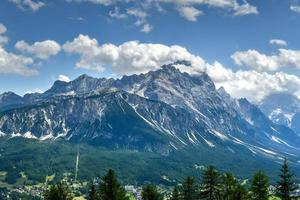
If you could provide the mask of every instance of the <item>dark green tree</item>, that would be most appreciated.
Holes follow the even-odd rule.
[[[251,181],[250,189],[251,195],[251,199],[256,200],[268,200],[269,195],[268,192],[268,187],[269,185],[268,178],[264,173],[263,171],[258,171],[253,177]]]
[[[96,188],[95,184],[93,184],[90,189],[88,194],[88,198],[86,199],[91,200],[100,200],[98,192]]]
[[[63,183],[61,182],[55,185],[52,185],[48,191],[47,189],[44,195],[44,200],[70,200],[72,199],[69,194],[68,189],[68,187]]]
[[[221,182],[220,175],[216,168],[212,166],[209,166],[208,168],[204,170],[202,177],[201,189],[200,193],[200,197],[201,199],[210,200],[217,200],[221,198],[220,196],[221,194]]]
[[[246,200],[247,198],[247,191],[242,185],[238,183],[238,184],[235,189],[233,196],[233,198],[231,199],[236,200]]]
[[[157,186],[151,185],[145,185],[142,190],[142,199],[145,200],[163,200],[163,197],[162,196],[158,191],[156,187]]]
[[[235,178],[231,173],[226,173],[222,175],[221,181],[222,185],[221,190],[222,199],[225,200],[234,200],[234,196],[238,185],[238,181]]]
[[[276,191],[277,196],[281,198],[281,200],[291,200],[291,196],[293,192],[297,189],[295,184],[293,181],[293,175],[290,171],[287,162],[287,160],[285,159],[282,166],[280,170],[280,176],[279,174],[280,179],[277,184]]]
[[[181,198],[180,199],[180,194],[177,186],[175,186],[173,190],[171,200],[180,200]]]
[[[182,200],[195,200],[197,197],[197,189],[196,184],[193,177],[188,176],[183,183],[182,188]]]
[[[224,200],[242,200],[246,199],[246,197],[247,193],[245,189],[231,173],[226,173],[222,175],[221,188],[221,199]]]
[[[99,196],[101,200],[128,200],[129,198],[126,194],[126,193],[125,189],[121,186],[117,179],[117,177],[114,171],[110,169],[104,177],[103,177],[99,187]]]

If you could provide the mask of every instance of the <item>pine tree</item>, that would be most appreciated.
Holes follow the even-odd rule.
[[[72,198],[69,195],[67,186],[63,183],[61,182],[56,185],[52,185],[49,190],[46,191],[44,195],[44,200],[69,200]]]
[[[163,199],[162,195],[158,192],[156,186],[152,185],[147,185],[143,187],[142,194],[142,199],[145,200],[163,200]]]
[[[244,200],[247,194],[245,189],[231,173],[225,173],[224,175],[223,173],[221,184],[222,182],[221,191],[221,196],[222,200]]]
[[[171,200],[180,200],[180,196],[177,186],[175,186],[173,190]]]
[[[248,198],[246,198],[247,196],[247,192],[245,188],[240,184],[238,182],[238,184],[235,189],[232,200],[244,200]]]
[[[209,166],[204,172],[203,174],[201,187],[200,196],[201,199],[212,200],[216,200],[220,199],[221,185],[220,179],[220,175],[218,171],[213,166]]]
[[[296,190],[296,186],[292,179],[293,179],[293,175],[290,172],[287,162],[287,160],[285,159],[282,166],[280,170],[280,179],[278,183],[277,184],[276,190],[277,196],[281,198],[281,200],[291,200],[291,194]]]
[[[99,196],[97,191],[96,188],[95,184],[93,184],[90,189],[88,194],[88,198],[86,199],[91,200],[99,200]]]
[[[268,178],[264,173],[263,171],[258,171],[253,177],[251,181],[250,192],[251,190],[251,199],[256,200],[268,200],[269,195],[268,194],[268,188],[269,184],[268,182]]]
[[[126,194],[125,190],[120,184],[117,179],[117,177],[114,171],[110,169],[107,173],[102,179],[102,181],[99,188],[99,195],[101,200],[128,200],[129,198]]]
[[[227,200],[234,200],[233,198],[236,191],[236,190],[238,183],[234,176],[230,173],[225,173],[222,177],[222,187],[221,189],[222,199]]]
[[[185,200],[195,200],[197,195],[195,194],[197,194],[195,181],[194,180],[193,178],[189,176],[189,177],[186,178],[183,184],[182,189],[182,199]]]

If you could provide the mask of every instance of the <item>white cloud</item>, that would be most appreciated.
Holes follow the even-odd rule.
[[[46,41],[39,42],[35,42],[35,43],[31,45],[27,43],[24,41],[19,41],[15,44],[15,48],[23,52],[29,53],[33,55],[38,58],[43,59],[47,59],[51,56],[55,55],[59,52],[61,48],[59,44],[57,42],[50,40],[44,40]]]
[[[234,73],[231,69],[226,68],[216,61],[214,64],[207,67],[207,72],[212,79],[215,83],[217,87],[223,86],[229,94],[236,98],[246,98],[252,101],[259,101],[265,96],[271,93],[276,92],[286,91],[294,94],[300,96],[300,80],[297,76],[288,74],[281,72],[276,72],[275,74],[271,74],[264,72],[261,73],[256,71],[244,71],[240,70]]]
[[[252,5],[246,0],[146,0],[142,1],[132,0],[65,0],[68,2],[87,2],[96,4],[104,6],[114,6],[114,10],[109,11],[109,16],[113,18],[120,19],[128,18],[132,17],[136,19],[135,25],[139,27],[141,32],[147,32],[151,31],[150,27],[152,27],[147,19],[147,18],[155,13],[161,14],[165,13],[169,9],[164,9],[164,6],[168,7],[173,6],[176,11],[183,17],[189,21],[193,22],[197,21],[197,17],[203,14],[203,13],[199,7],[204,6],[217,8],[225,10],[231,12],[233,16],[238,16],[254,14],[259,14],[259,13],[256,7]],[[126,13],[120,13],[120,7],[126,9]]]
[[[41,8],[45,6],[45,3],[40,1],[34,2],[36,1],[30,0],[8,0],[11,2],[17,5],[17,7],[18,7],[23,10],[29,9],[33,11],[37,11]]]
[[[234,15],[241,15],[258,14],[258,11],[256,7],[252,5],[251,5],[246,1],[244,0],[242,4],[241,4],[236,0],[156,0],[157,2],[170,3],[174,4],[178,6],[187,6],[206,5],[212,7],[214,7],[224,9],[228,9],[233,11]]]
[[[271,46],[272,45],[283,46],[287,46],[287,42],[283,40],[279,39],[273,39],[271,40],[270,41]]]
[[[8,38],[2,34],[6,33],[7,29],[6,28],[3,24],[0,23],[0,48],[4,43],[5,45],[8,41]]]
[[[70,82],[71,81],[69,77],[65,75],[62,74],[58,76],[58,80],[65,82]]]
[[[23,56],[21,55],[17,55],[13,53],[7,52],[2,45],[8,42],[8,38],[4,35],[2,34],[6,33],[7,29],[3,24],[0,24],[0,74],[16,74],[26,76],[34,75],[38,74],[38,71],[29,67],[33,64],[34,64],[34,60],[32,58]]]
[[[287,49],[278,49],[278,54],[272,55],[269,56],[258,52],[259,51],[253,50],[235,52],[231,57],[237,65],[241,66],[244,65],[259,71],[274,71],[284,67],[291,67],[300,69],[300,51]]]
[[[36,88],[30,91],[26,91],[25,94],[29,94],[38,93],[40,94],[44,92],[44,91],[38,88]]]
[[[16,74],[26,76],[34,75],[38,74],[38,71],[29,67],[29,66],[33,64],[34,62],[32,58],[22,56],[7,52],[5,49],[0,46],[0,74]]]
[[[82,17],[69,17],[68,19],[78,21],[83,22],[86,20]]]
[[[244,65],[252,68],[256,70],[261,71],[268,70],[273,71],[278,69],[278,64],[276,61],[275,56],[268,56],[264,54],[262,54],[255,50],[250,50],[246,51],[239,51],[234,53],[231,57],[237,65],[241,66]]]
[[[141,30],[141,32],[145,32],[146,33],[150,32],[153,28],[150,24],[146,23],[147,24],[144,24]]]
[[[110,68],[112,72],[118,76],[145,73],[149,71],[158,69],[163,65],[181,60],[185,60],[191,62],[191,66],[177,65],[180,71],[195,75],[206,71],[215,83],[217,87],[223,86],[232,96],[238,98],[245,97],[252,101],[258,101],[270,93],[280,91],[287,91],[300,96],[300,80],[297,76],[288,74],[281,72],[277,72],[273,74],[251,70],[239,70],[235,72],[217,62],[210,64],[206,63],[204,59],[191,53],[183,47],[175,45],[169,46],[161,44],[141,43],[137,41],[129,41],[119,45],[107,44],[100,45],[97,40],[84,35],[80,35],[72,41],[68,42],[63,45],[64,50],[72,54],[79,54],[80,60],[76,65],[81,68],[99,71],[103,71],[107,68]]]
[[[184,7],[179,7],[178,9],[180,13],[180,15],[184,17],[186,19],[190,21],[194,21],[193,22],[197,21],[197,17],[203,14],[202,11],[199,10],[191,6],[182,6]]]
[[[140,9],[136,8],[128,8],[126,12],[127,12],[128,15],[131,15],[139,18],[143,18],[147,17],[147,13],[144,11]]]
[[[0,34],[2,34],[6,32],[7,30],[7,29],[4,25],[0,23]]]
[[[193,66],[197,66],[197,70],[204,70],[205,66],[205,62],[201,57],[193,55],[184,48],[176,45],[168,46],[160,44],[142,43],[135,41],[126,42],[118,46],[111,44],[107,44],[99,45],[97,40],[84,35],[80,35],[72,41],[64,44],[63,47],[65,51],[74,54],[78,54],[80,57],[80,61],[76,63],[76,67],[94,70],[101,72],[107,67],[111,67],[113,73],[119,75],[139,73],[146,72],[150,70],[157,69],[162,65],[180,60],[186,60],[191,62]],[[195,69],[184,69],[189,71],[192,73],[196,71]]]
[[[250,3],[245,2],[245,3],[241,5],[237,5],[234,9],[235,10],[234,15],[239,16],[254,14],[256,15],[259,14],[259,13],[256,7],[249,4]]]
[[[127,14],[133,16],[137,19],[135,23],[136,26],[140,27],[140,31],[146,33],[150,32],[153,28],[147,21],[146,18],[148,15],[145,11],[139,8],[130,8],[126,10]]]
[[[290,7],[290,11],[291,10],[295,12],[300,13],[300,6],[298,5],[291,5]]]
[[[0,46],[2,46],[2,45],[7,43],[8,42],[8,38],[5,36],[0,35]]]
[[[116,0],[65,0],[68,2],[87,2],[96,4],[101,5],[108,6],[113,4],[118,1]]]
[[[110,11],[109,14],[110,17],[118,19],[122,19],[127,18],[127,15],[123,13],[121,13],[119,7],[115,7],[114,11]]]

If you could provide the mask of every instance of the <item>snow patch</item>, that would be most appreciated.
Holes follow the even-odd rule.
[[[12,133],[11,137],[13,138],[16,137],[21,137],[23,136],[19,133]]]
[[[264,152],[268,154],[274,155],[278,155],[276,153],[270,150],[259,147],[256,147],[259,149]]]
[[[208,146],[212,148],[216,147],[213,143],[205,139],[203,136],[199,135],[205,142]]]
[[[228,138],[225,134],[221,133],[216,130],[212,129],[212,133],[219,138],[224,141],[227,140],[228,140]]]
[[[178,149],[171,141],[170,144],[175,150],[179,150]]]
[[[23,136],[24,138],[33,139],[37,139],[37,137],[33,135],[30,131],[27,131]]]
[[[191,143],[196,144],[196,142],[191,138],[189,133],[186,134],[188,138]]]
[[[0,137],[3,137],[7,135],[4,133],[5,132],[0,131]]]
[[[53,135],[52,134],[48,134],[48,135],[41,136],[39,139],[43,141],[45,140],[52,139],[53,139]]]

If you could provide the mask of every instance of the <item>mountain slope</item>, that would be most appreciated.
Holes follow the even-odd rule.
[[[41,94],[29,94],[23,97],[20,102],[11,107],[2,107],[0,114],[0,132],[2,136],[13,137],[19,136],[42,140],[65,140],[75,143],[87,143],[111,149],[126,149],[138,151],[156,152],[165,156],[177,151],[189,154],[195,151],[200,155],[208,155],[214,152],[226,151],[228,156],[243,157],[247,159],[263,159],[278,163],[284,157],[288,157],[296,166],[299,159],[300,140],[298,135],[288,128],[276,125],[272,122],[255,106],[251,104],[245,99],[235,100],[223,91],[217,91],[213,82],[206,73],[195,76],[180,72],[173,64],[162,66],[161,69],[144,74],[128,76],[118,79],[93,78],[86,75],[83,75],[68,83],[57,80],[49,90]]]

